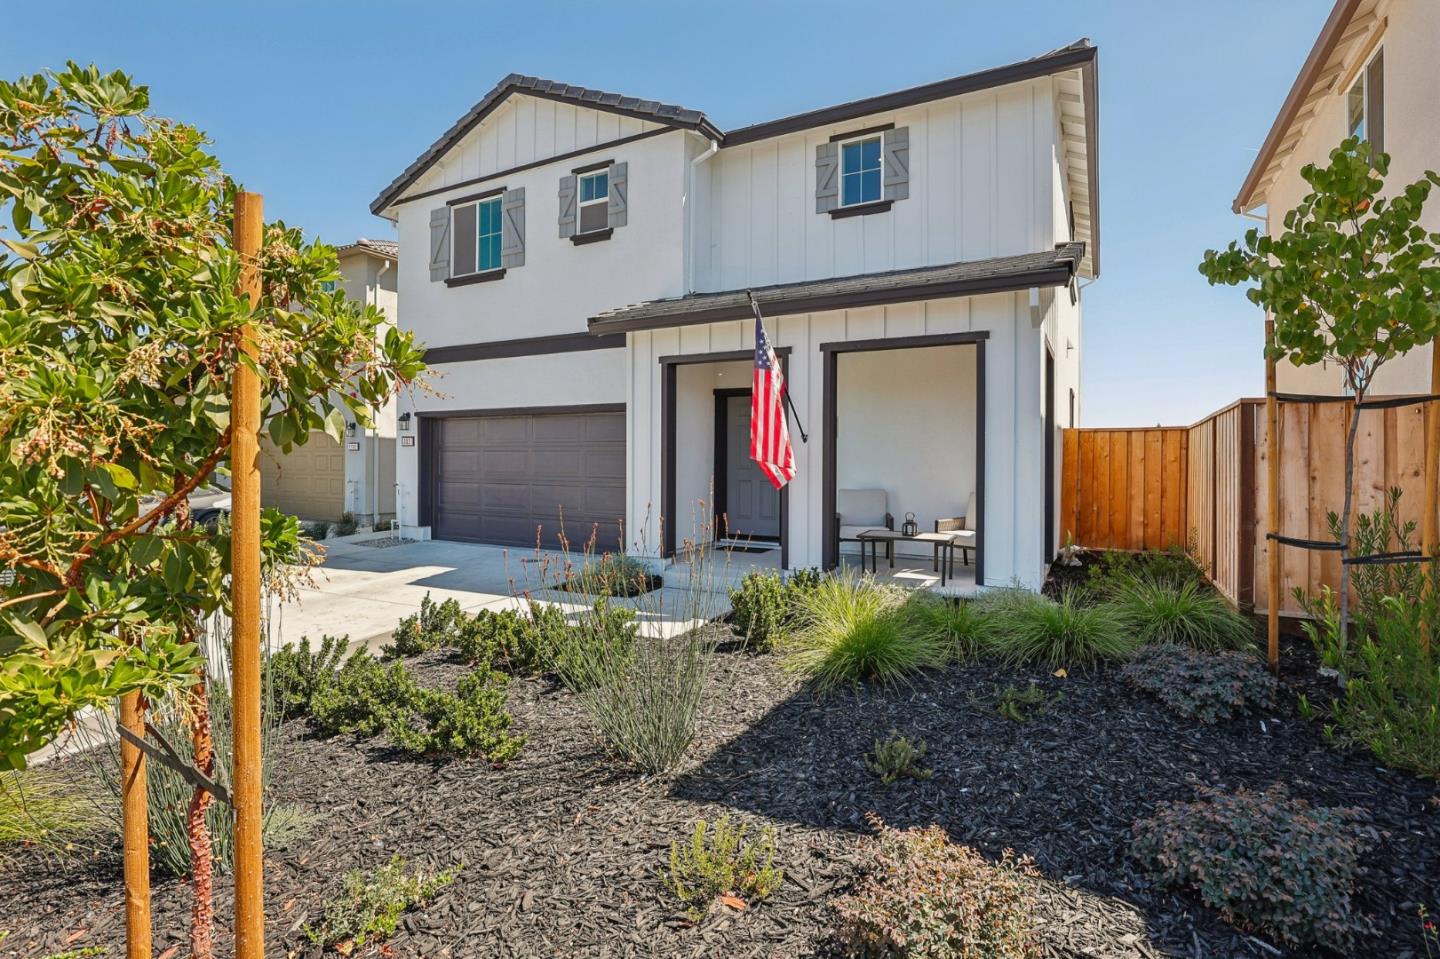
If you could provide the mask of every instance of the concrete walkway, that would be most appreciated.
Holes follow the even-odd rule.
[[[537,558],[534,550],[438,541],[424,541],[383,547],[352,541],[327,541],[325,562],[313,572],[311,587],[301,589],[296,599],[281,606],[271,637],[286,646],[308,635],[313,641],[324,635],[348,636],[351,642],[376,646],[385,641],[401,619],[416,612],[427,593],[436,602],[454,598],[465,611],[519,607],[525,595],[559,606],[572,615],[589,605],[583,595],[540,588],[545,579],[553,579],[565,560],[556,553]],[[644,634],[672,636],[728,611],[728,597],[722,588],[689,589],[672,586],[644,595],[614,602],[636,609]],[[544,563],[548,577],[540,571]]]

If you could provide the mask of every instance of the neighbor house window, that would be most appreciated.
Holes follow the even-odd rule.
[[[1346,122],[1347,135],[1369,142],[1375,154],[1384,151],[1383,68],[1383,50],[1378,50],[1360,72],[1345,94]]]
[[[585,233],[606,229],[608,222],[609,185],[609,169],[579,176],[579,217],[578,232]]]
[[[882,196],[882,137],[877,135],[842,143],[841,151],[841,206],[847,206],[880,201]]]
[[[336,281],[333,280],[321,281],[321,287],[322,291],[331,293],[335,292],[337,285]]]
[[[453,275],[460,276],[501,268],[501,235],[502,231],[501,196],[497,195],[471,204],[455,207],[453,214]]]

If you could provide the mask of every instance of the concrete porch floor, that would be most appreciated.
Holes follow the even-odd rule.
[[[882,549],[875,575],[877,581],[910,589],[926,589],[947,596],[973,596],[980,591],[975,582],[975,569],[973,565],[963,565],[957,552],[953,577],[947,576],[945,585],[941,586],[939,573],[932,568],[932,559],[928,556],[896,555],[893,570],[885,558]],[[708,575],[716,583],[727,589],[734,588],[750,572],[756,570],[778,571],[780,567],[780,550],[775,548],[759,552],[726,551],[722,549],[712,549],[705,562],[710,568]],[[667,587],[684,585],[694,573],[692,563],[682,559],[668,566],[663,576]],[[868,560],[863,563],[858,552],[841,551],[840,568],[843,573],[856,575],[869,572]]]

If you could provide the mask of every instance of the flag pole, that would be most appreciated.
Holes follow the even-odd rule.
[[[801,422],[789,391],[789,380],[787,375],[784,381],[785,388],[782,395],[784,401],[796,426],[797,430],[800,434],[802,442],[808,444],[808,436]],[[758,304],[752,291],[746,290],[747,297],[757,321],[763,322],[763,318]]]

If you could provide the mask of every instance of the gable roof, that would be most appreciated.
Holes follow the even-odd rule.
[[[362,253],[388,259],[398,259],[398,242],[390,240],[376,240],[362,237],[351,243],[335,247],[337,256],[343,257],[353,253]]]
[[[752,313],[748,295],[752,293],[766,314],[785,315],[897,303],[917,299],[933,299],[1069,285],[1085,255],[1084,243],[1059,244],[1052,250],[926,267],[780,284],[761,288],[702,293],[656,300],[610,310],[588,319],[590,333],[599,334],[683,326],[748,318]]]
[[[1376,0],[1337,0],[1333,8],[1284,101],[1232,205],[1234,213],[1241,213],[1263,203],[1265,190],[1278,172],[1277,167],[1294,151],[1316,113],[1315,102],[1330,92],[1343,70],[1351,51],[1377,27]]]
[[[503,79],[384,189],[370,205],[371,212],[378,215],[435,162],[504,102],[514,92],[641,119],[683,129],[691,129],[718,140],[722,135],[701,112],[684,107],[513,73]]]

